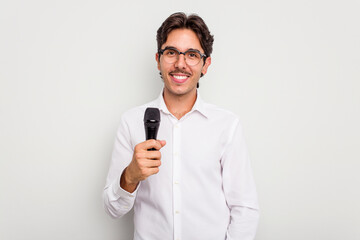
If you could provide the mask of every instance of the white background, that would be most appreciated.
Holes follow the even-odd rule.
[[[360,2],[355,0],[336,1],[314,0],[292,1],[281,0],[243,1],[129,1],[46,1],[2,0],[0,4],[0,240],[64,240],[129,240],[133,236],[132,214],[115,221],[104,213],[101,196],[110,160],[113,142],[121,114],[125,110],[156,98],[162,87],[154,58],[156,50],[156,31],[166,17],[175,12],[197,13],[204,18],[215,38],[212,62],[207,75],[200,80],[200,91],[204,100],[228,109],[238,114],[242,120],[249,148],[261,206],[261,219],[256,240],[360,240],[360,196],[359,192],[360,146]]]

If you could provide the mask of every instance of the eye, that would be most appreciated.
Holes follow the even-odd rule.
[[[187,53],[188,58],[195,59],[196,59],[200,58],[200,54],[194,51],[191,51]]]
[[[177,54],[177,52],[175,50],[169,49],[164,52],[165,55],[170,57],[171,56],[176,56]]]

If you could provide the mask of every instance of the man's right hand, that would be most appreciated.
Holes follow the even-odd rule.
[[[136,145],[134,151],[132,160],[128,166],[123,172],[120,181],[120,187],[129,192],[134,192],[136,188],[140,181],[144,180],[148,177],[159,172],[159,167],[161,164],[161,154],[159,150],[167,143],[163,140],[157,140],[151,139]],[[147,150],[155,147],[156,150],[152,151]]]

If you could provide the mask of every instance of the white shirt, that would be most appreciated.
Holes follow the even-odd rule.
[[[147,104],[129,110],[123,114],[117,134],[103,197],[105,209],[113,218],[124,216],[134,205],[134,240],[250,240],[254,239],[259,218],[257,195],[256,190],[242,128],[237,116],[230,112],[210,104],[203,102],[198,94],[193,109],[179,120],[170,113],[164,102],[162,93],[159,98]],[[123,171],[131,161],[135,145],[146,140],[143,119],[146,107],[156,107],[160,109],[161,121],[157,139],[166,140],[166,145],[160,150],[162,154],[160,172],[140,182],[135,192],[129,193],[120,187],[120,177]]]

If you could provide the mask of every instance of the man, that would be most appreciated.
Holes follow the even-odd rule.
[[[201,76],[205,75],[211,63],[211,57],[213,38],[203,20],[197,15],[187,16],[183,13],[175,13],[166,19],[157,32],[158,51],[156,55],[157,65],[164,83],[164,88],[157,100],[130,110],[123,114],[117,135],[108,176],[104,192],[104,203],[106,211],[114,218],[124,216],[134,205],[134,240],[168,240],[172,239],[197,240],[247,240],[254,239],[259,216],[256,190],[241,126],[238,119],[234,114],[202,101],[197,90],[198,82]],[[159,108],[161,116],[158,138],[163,140],[145,140],[143,118],[146,107]],[[157,151],[147,151],[153,147]]]

